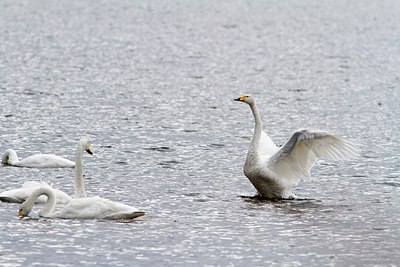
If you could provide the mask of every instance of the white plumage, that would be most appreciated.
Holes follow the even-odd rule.
[[[29,195],[31,195],[34,190],[41,187],[45,187],[53,190],[56,195],[58,203],[65,203],[69,202],[72,198],[65,193],[57,189],[52,188],[51,186],[44,182],[28,181],[23,184],[22,188],[13,189],[5,191],[0,194],[0,201],[7,202],[17,203],[21,203],[27,199]],[[83,181],[83,150],[90,154],[93,154],[90,150],[90,145],[86,139],[82,137],[78,142],[76,150],[75,161],[73,163],[75,167],[75,176],[74,180],[75,190],[75,195],[78,197],[86,197]],[[7,150],[5,154],[9,155],[12,162],[15,162],[16,154],[17,153]],[[47,198],[44,194],[36,199],[36,203],[42,203],[46,202]],[[41,158],[39,154],[31,157],[37,159]],[[3,160],[5,160],[6,156],[3,156]],[[24,161],[30,158],[28,158],[20,162]],[[27,160],[31,163],[33,161]]]
[[[65,206],[61,210],[54,212],[54,209],[57,203],[56,197],[53,190],[43,187],[35,190],[21,205],[18,214],[20,216],[27,216],[31,211],[35,203],[35,199],[43,195],[46,195],[48,199],[38,214],[42,217],[70,219],[107,219],[111,220],[126,219],[132,219],[144,215],[144,213],[133,207],[106,199],[98,197],[90,197],[73,199]]]
[[[254,98],[250,95],[245,95],[235,100],[247,103],[250,107],[254,116],[255,122],[255,127],[252,139],[244,167],[244,172],[257,190],[260,196],[268,198],[296,198],[291,189],[302,179],[311,180],[310,171],[318,158],[322,158],[335,160],[355,158],[358,154],[358,149],[355,145],[328,132],[311,129],[296,131],[282,147],[278,148],[271,139],[262,129],[262,123]]]
[[[54,209],[57,203],[57,198],[54,189],[43,187],[36,188],[21,205],[19,212],[19,216],[27,216],[32,209],[36,200],[41,197],[47,196],[47,200],[44,205],[39,214],[43,217],[71,219],[132,219],[143,215],[145,213],[131,206],[99,197],[86,197],[86,193],[84,185],[83,168],[83,150],[91,154],[90,145],[87,139],[81,139],[78,143],[75,157],[76,161],[74,182],[75,194],[75,198],[70,200],[66,206],[59,211],[54,212]]]
[[[72,161],[56,155],[50,154],[37,154],[33,155],[19,161],[16,151],[12,149],[7,149],[4,153],[2,159],[2,163],[6,165],[14,166],[19,167],[42,168],[60,168],[69,167],[73,168],[76,164]]]
[[[25,201],[36,189],[43,187],[53,190],[56,195],[57,201],[59,203],[68,203],[72,198],[65,193],[57,189],[53,188],[48,184],[44,182],[28,181],[23,184],[21,188],[13,189],[0,193],[0,201],[6,202],[17,203],[21,203]],[[47,201],[47,198],[44,194],[36,199],[36,203],[43,203]]]

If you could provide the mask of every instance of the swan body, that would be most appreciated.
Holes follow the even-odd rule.
[[[96,196],[96,197],[79,198],[73,199],[65,206],[61,210],[54,212],[57,201],[54,192],[45,187],[41,187],[36,189],[21,205],[18,214],[20,217],[28,215],[31,211],[37,198],[43,195],[47,196],[47,201],[39,212],[40,217],[71,219],[107,219],[111,220],[126,219],[132,219],[144,215],[144,213],[133,207]]]
[[[45,187],[53,190],[56,195],[58,203],[68,203],[72,198],[65,193],[57,189],[52,188],[51,186],[44,182],[29,181],[24,183],[22,187],[20,188],[10,190],[0,193],[0,201],[7,202],[17,203],[21,203],[25,201],[32,193],[36,189],[40,187]],[[75,197],[85,197],[86,195],[84,187],[83,174],[83,151],[85,151],[89,154],[93,154],[90,149],[90,145],[87,139],[83,138],[78,141],[76,150],[75,161],[74,163],[75,167],[75,179],[74,183],[75,189]],[[44,194],[36,199],[36,203],[42,203],[46,202],[47,198]],[[10,152],[11,158],[14,157],[12,152]],[[15,155],[16,158],[16,152]],[[3,158],[4,161],[4,155]]]
[[[257,190],[259,195],[266,198],[297,198],[292,192],[292,188],[301,180],[311,180],[310,171],[318,158],[322,158],[335,160],[355,158],[358,154],[358,148],[353,144],[328,132],[312,129],[296,130],[286,143],[281,147],[277,147],[269,136],[263,131],[261,119],[254,98],[250,95],[244,95],[234,100],[246,103],[250,106],[255,120],[255,126],[253,136],[244,167],[244,174],[250,181]]]
[[[6,202],[17,203],[21,203],[25,201],[32,193],[34,191],[38,188],[43,187],[47,188],[51,190],[55,193],[58,203],[68,203],[72,198],[65,193],[57,189],[52,188],[50,185],[44,182],[28,181],[23,184],[21,188],[13,189],[0,193],[0,201]],[[36,203],[43,203],[47,201],[47,198],[44,194],[36,199]]]
[[[42,168],[54,168],[73,167],[76,165],[73,161],[66,159],[62,157],[51,154],[37,154],[33,155],[19,161],[16,151],[12,149],[7,149],[4,153],[2,159],[2,163],[6,165],[14,166],[19,167]]]

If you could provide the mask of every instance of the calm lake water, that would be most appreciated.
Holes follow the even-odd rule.
[[[85,156],[86,188],[89,196],[97,195],[135,206],[145,211],[146,215],[130,222],[87,220],[38,219],[37,207],[30,221],[17,218],[18,204],[0,203],[0,266],[362,266],[397,266],[400,261],[400,122],[400,15],[400,1],[316,1],[210,1],[28,1],[0,0],[0,150],[14,148],[22,158],[38,152],[53,153],[73,159],[76,143],[83,135],[90,138],[95,156]],[[362,150],[360,159],[343,162],[319,161],[312,171],[313,181],[299,183],[294,193],[307,201],[271,201],[254,199],[255,190],[242,172],[254,122],[248,105],[231,101],[243,92],[255,95],[267,133],[281,146],[295,129],[311,127],[330,131],[359,143]],[[0,167],[1,191],[18,187],[26,180],[43,180],[72,195],[73,169],[35,169]]]

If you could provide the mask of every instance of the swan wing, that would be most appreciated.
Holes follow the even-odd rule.
[[[91,197],[89,198],[84,198],[74,199],[67,204],[64,209],[57,213],[56,217],[64,218],[85,219],[131,219],[145,214],[133,207],[106,199],[99,197]]]
[[[25,167],[40,168],[50,168],[69,167],[74,167],[75,163],[72,161],[56,155],[50,154],[37,154],[28,157],[18,162],[15,166]]]
[[[272,171],[281,179],[285,179],[290,180],[295,183],[302,179],[310,180],[310,171],[318,158],[332,159],[335,160],[356,158],[358,154],[358,149],[355,145],[328,132],[316,130],[297,130],[291,137],[267,162],[268,168]]]

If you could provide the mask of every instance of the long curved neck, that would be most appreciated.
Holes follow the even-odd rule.
[[[7,149],[3,155],[2,159],[2,163],[5,164],[11,164],[11,165],[19,162],[19,160],[16,151],[15,151],[12,149]]]
[[[27,214],[29,214],[34,205],[35,202],[38,197],[42,195],[46,195],[48,199],[42,208],[39,213],[40,216],[45,217],[51,217],[56,204],[56,197],[54,193],[54,192],[47,188],[42,187],[37,189],[36,189],[25,201],[21,206],[26,208]]]
[[[255,125],[254,132],[250,147],[250,151],[257,151],[260,141],[262,132],[262,123],[261,118],[256,105],[254,101],[250,106],[251,109],[255,120]]]
[[[83,168],[83,155],[82,144],[83,143],[79,142],[78,143],[75,156],[75,171],[74,182],[75,194],[75,198],[85,198],[86,196],[84,185]]]

